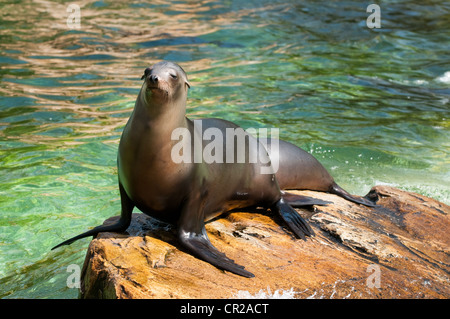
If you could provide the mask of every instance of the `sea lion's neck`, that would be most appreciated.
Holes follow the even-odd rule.
[[[145,134],[151,134],[153,133],[158,136],[158,139],[166,141],[171,139],[171,136],[174,129],[187,126],[186,111],[186,96],[180,96],[176,99],[152,99],[146,92],[142,90],[139,95],[133,112],[133,116],[136,121],[140,123],[142,128],[145,132]]]

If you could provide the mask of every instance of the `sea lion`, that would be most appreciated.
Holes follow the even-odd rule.
[[[280,189],[285,190],[312,190],[332,193],[340,196],[350,201],[370,207],[376,206],[373,202],[363,197],[353,195],[349,193],[337,184],[329,173],[321,163],[309,153],[291,143],[281,140],[279,140],[276,148],[271,149],[270,141],[267,145],[271,160],[277,162],[279,166],[276,176]],[[285,200],[290,196],[288,193],[283,193]]]
[[[297,236],[303,239],[314,234],[310,226],[291,206],[323,205],[329,202],[282,192],[279,187],[316,189],[323,191],[339,190],[338,195],[348,194],[351,200],[358,199],[339,188],[322,165],[310,155],[292,144],[283,141],[269,140],[267,147],[233,123],[219,119],[206,119],[191,121],[186,116],[186,103],[189,84],[186,73],[179,65],[169,62],[160,62],[146,69],[142,78],[144,82],[137,98],[134,109],[122,133],[118,154],[118,174],[122,209],[119,221],[113,225],[97,227],[57,245],[53,249],[73,242],[81,238],[108,231],[120,232],[126,230],[129,225],[134,207],[155,218],[177,225],[179,242],[191,253],[221,269],[246,277],[255,276],[217,250],[209,241],[205,228],[205,222],[227,211],[254,206],[267,207],[277,212]],[[214,157],[224,161],[214,161],[198,158],[197,149],[202,156],[211,143],[202,138],[212,130],[223,134],[223,143],[215,148]],[[240,146],[236,142],[240,136],[226,135],[229,130],[239,131],[244,140],[244,160],[238,161],[235,153]],[[273,170],[268,150],[281,162],[278,171]],[[192,139],[174,139],[174,132]],[[184,162],[173,158],[181,153],[185,156]],[[374,204],[362,199],[361,203],[369,205]],[[262,168],[270,169],[262,174]],[[280,148],[275,147],[279,141]],[[232,158],[236,161],[225,160]]]

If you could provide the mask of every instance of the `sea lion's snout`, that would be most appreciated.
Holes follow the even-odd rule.
[[[143,77],[145,78],[147,85],[148,89],[159,89],[165,91],[169,91],[169,84],[161,72],[158,72],[154,70],[150,69],[147,73],[145,73]]]
[[[167,70],[163,69],[155,68],[149,69],[151,68],[147,68],[142,78],[146,80],[149,87],[153,87],[156,88],[164,84],[164,83],[169,84],[170,80],[172,79],[176,79],[177,77],[175,76]]]
[[[158,82],[159,78],[157,75],[152,74],[152,75],[149,76],[149,81],[154,84],[156,84]]]

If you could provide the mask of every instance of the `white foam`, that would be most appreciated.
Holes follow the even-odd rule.
[[[236,293],[232,298],[237,299],[295,299],[295,295],[296,293],[292,288],[288,290],[280,289],[276,290],[272,295],[272,293],[269,287],[267,287],[267,293],[266,291],[262,289],[258,292],[254,294],[249,293],[251,292],[241,290]]]
[[[437,78],[436,77],[436,81],[442,82],[443,83],[450,84],[450,71],[445,72],[442,76],[441,76]]]

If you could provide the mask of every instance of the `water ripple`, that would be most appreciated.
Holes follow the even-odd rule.
[[[439,1],[392,1],[382,4],[382,29],[372,30],[366,27],[366,4],[354,1],[296,1],[292,0],[206,1],[81,1],[81,29],[69,29],[67,25],[67,3],[45,0],[3,1],[0,16],[0,222],[0,297],[76,297],[78,293],[65,286],[67,264],[82,263],[87,242],[76,243],[66,250],[50,253],[49,248],[62,239],[100,223],[105,219],[119,213],[116,160],[118,141],[141,85],[140,77],[147,66],[162,59],[178,61],[187,72],[191,85],[187,111],[190,117],[219,117],[233,121],[245,127],[278,127],[282,137],[310,151],[328,168],[339,183],[353,193],[364,194],[375,184],[385,183],[424,194],[449,203],[450,155],[449,133],[450,125],[448,74],[450,70],[448,15],[450,11],[450,3]]]

